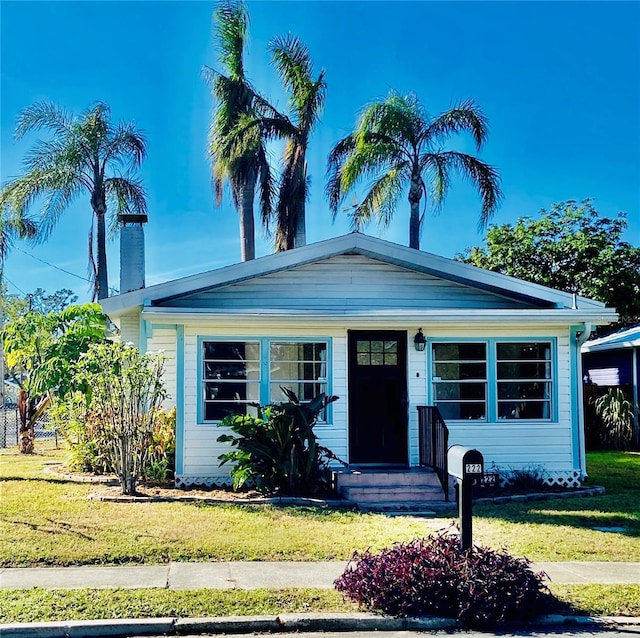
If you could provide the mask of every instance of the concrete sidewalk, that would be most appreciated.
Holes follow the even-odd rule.
[[[165,565],[97,566],[35,568],[0,568],[0,589],[26,589],[36,587],[53,589],[108,588],[164,588],[174,590],[201,589],[258,589],[311,588],[332,589],[334,580],[345,570],[346,561],[308,562],[239,562],[173,563]],[[640,584],[640,562],[631,563],[581,562],[545,562],[535,563],[531,566],[534,571],[544,571],[552,583],[569,584]]]

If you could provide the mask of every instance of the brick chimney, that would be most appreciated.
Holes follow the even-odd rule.
[[[140,289],[145,287],[145,252],[143,224],[147,223],[149,217],[145,214],[118,214],[118,220],[121,225],[120,236],[120,294]]]

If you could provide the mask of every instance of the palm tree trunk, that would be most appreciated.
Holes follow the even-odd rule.
[[[255,177],[247,179],[241,189],[241,200],[239,210],[239,225],[241,248],[241,258],[243,262],[255,259],[255,232],[254,213]]]
[[[306,213],[305,208],[305,201],[303,200],[296,204],[297,211],[296,220],[296,224],[294,242],[294,247],[296,248],[301,247],[306,245],[306,222],[305,217]]]
[[[295,210],[296,217],[295,224],[294,245],[295,249],[306,245],[306,216],[307,178],[306,162],[304,159],[305,148],[303,147],[297,152],[301,159],[298,159],[296,170],[300,175],[294,180],[296,193],[295,202],[292,208]]]
[[[422,195],[422,185],[420,181],[420,174],[412,176],[409,192],[410,213],[409,246],[417,250],[420,250],[420,202]]]
[[[106,248],[106,215],[107,209],[105,195],[103,190],[97,187],[93,190],[91,201],[93,210],[96,217],[96,247],[97,263],[96,286],[96,295],[98,300],[108,297],[109,292],[108,285]]]

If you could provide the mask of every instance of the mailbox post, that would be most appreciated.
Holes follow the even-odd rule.
[[[482,476],[484,472],[484,463],[482,454],[477,450],[455,444],[448,449],[448,467],[449,473],[458,479],[458,500],[461,547],[464,551],[472,547],[472,487],[474,479]]]

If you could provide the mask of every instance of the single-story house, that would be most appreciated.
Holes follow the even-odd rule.
[[[551,483],[576,486],[585,475],[580,349],[593,327],[617,320],[615,311],[596,301],[561,292],[358,233],[352,233],[291,250],[129,292],[101,301],[104,309],[121,330],[121,338],[146,351],[164,350],[166,358],[165,381],[177,408],[176,482],[180,486],[228,483],[228,466],[219,467],[217,457],[224,451],[218,423],[229,411],[246,411],[250,402],[268,403],[282,400],[281,386],[290,386],[303,400],[323,392],[341,397],[327,408],[316,428],[320,441],[353,468],[415,467],[420,464],[418,406],[437,406],[449,429],[449,443],[475,447],[483,453],[486,467],[544,469]]]
[[[583,374],[583,382],[588,385],[611,387],[618,387],[628,390],[633,398],[634,410],[634,440],[636,444],[640,443],[640,430],[639,417],[640,395],[640,324],[632,327],[620,330],[612,334],[588,341],[582,346]]]

